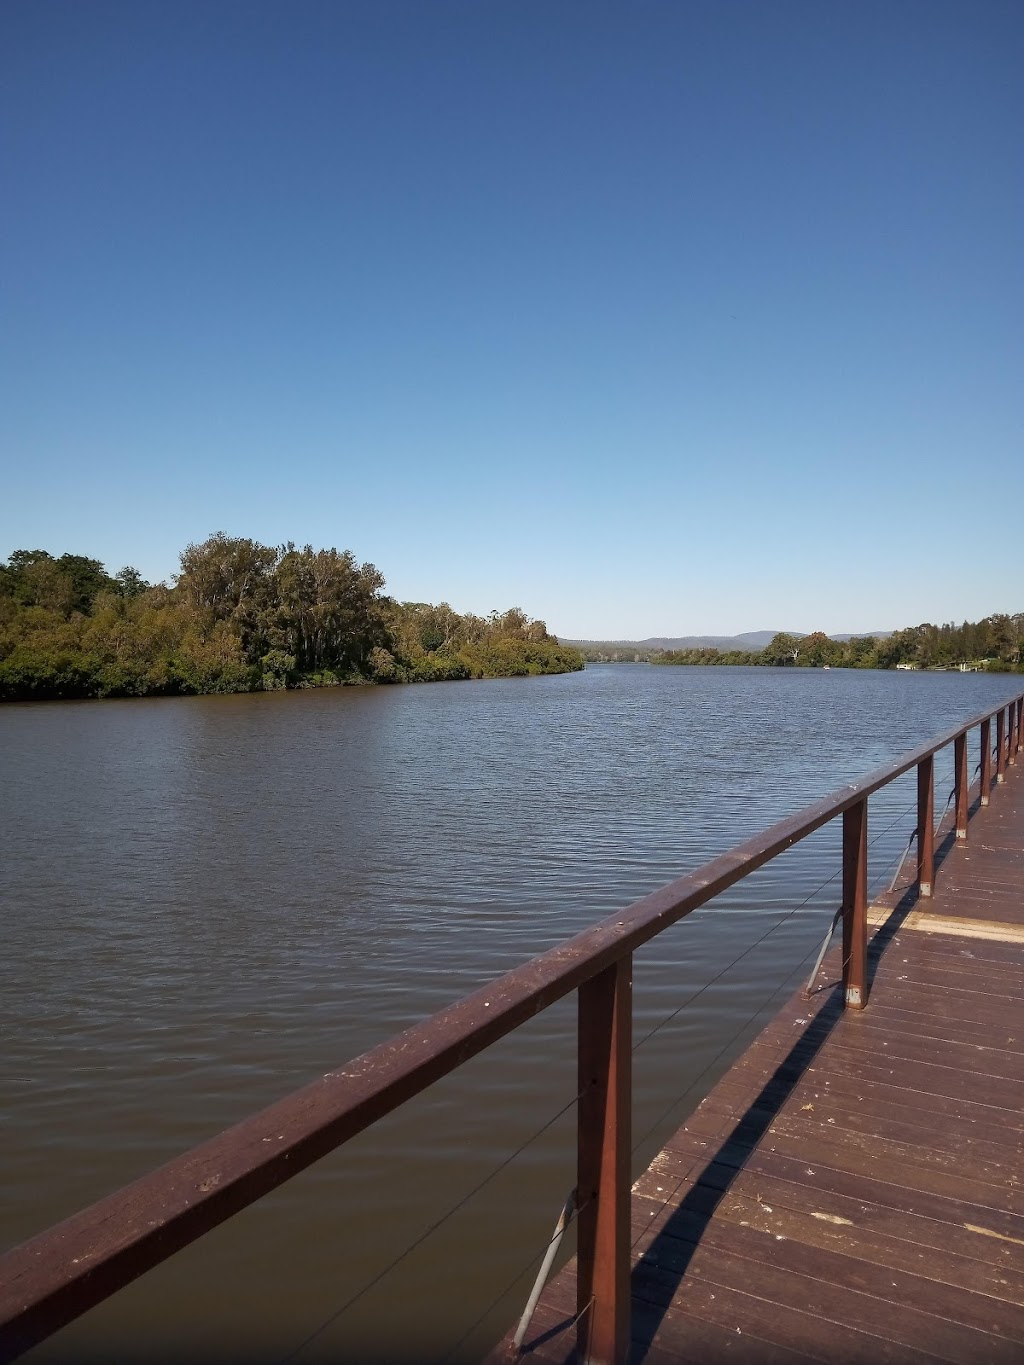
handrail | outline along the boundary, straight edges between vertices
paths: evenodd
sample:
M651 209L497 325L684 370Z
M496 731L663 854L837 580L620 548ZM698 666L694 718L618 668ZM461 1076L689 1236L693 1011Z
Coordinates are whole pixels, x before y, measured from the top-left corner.
M976 716L746 840L724 854L505 974L442 1010L0 1257L0 1358L19 1354L339 1146L573 990L580 990L581 1084L580 1164L592 1173L591 1227L581 1218L580 1257L607 1236L617 1241L615 1273L602 1288L593 1267L579 1277L596 1299L588 1332L600 1331L600 1295L615 1281L621 1291L623 1256L628 1270L628 1236L622 1244L622 1171L625 1111L631 954L649 940L840 814L844 822L844 984L847 1004L860 1008L866 1002L866 805L868 797L916 765L919 776L919 892L931 894L933 759L949 743L955 744L958 838L967 837L966 735L979 724L986 746L993 716L997 718L999 776L1021 749L1024 696ZM610 1344L597 1353L616 1360L621 1353L623 1305L611 1308ZM615 1176L614 1200L602 1182ZM983 766L983 797L989 781L988 763Z

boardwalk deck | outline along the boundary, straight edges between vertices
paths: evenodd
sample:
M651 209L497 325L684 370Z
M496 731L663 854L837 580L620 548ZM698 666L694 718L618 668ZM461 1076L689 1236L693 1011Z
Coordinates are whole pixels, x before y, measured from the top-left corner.
M1024 1361L1024 762L1018 762L972 821L966 846L947 843L930 902L904 889L872 908L870 1003L862 1014L840 1010L837 953L828 958L811 1001L794 996L696 1110L633 1187L632 1365L677 1362L965 1362ZM523 1350L527 1360L548 1365L572 1359L576 1300L574 1262L547 1287Z

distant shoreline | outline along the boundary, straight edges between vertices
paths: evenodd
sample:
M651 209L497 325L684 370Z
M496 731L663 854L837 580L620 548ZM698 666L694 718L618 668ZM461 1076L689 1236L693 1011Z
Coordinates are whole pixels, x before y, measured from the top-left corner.
M661 637L639 642L562 640L566 646L578 650L588 662L643 662L658 665L804 667L920 670L925 671L1024 672L1024 613L1011 616L996 613L976 623L936 626L928 624L876 635L828 635L820 631L804 635L779 631L765 641L766 631L735 637L683 637L677 641ZM761 644L759 648L737 647L738 640Z

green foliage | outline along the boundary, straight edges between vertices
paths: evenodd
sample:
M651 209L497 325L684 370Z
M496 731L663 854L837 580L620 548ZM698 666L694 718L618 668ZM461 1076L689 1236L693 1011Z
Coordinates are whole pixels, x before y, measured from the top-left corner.
M470 614L460 616L448 604L400 603L388 603L387 620L396 678L405 681L433 681L567 672L583 668L584 660L577 650L563 646L548 633L544 622L528 618L518 607L502 613L492 612L486 619Z
M395 658L389 650L377 646L371 650L369 660L370 674L376 682L391 682L397 680L398 672Z
M384 578L372 564L358 564L350 552L284 545L276 548L219 533L183 551L177 584L151 586L129 565L110 578L99 561L66 554L57 559L44 550L16 551L0 569L0 700L211 693L377 682L432 681L565 671L583 667L582 657L549 637L543 622L530 620L518 607L484 618L456 613L448 604L399 604L383 595Z
M660 651L651 654L650 660L652 664L707 665L749 665L761 662L761 656L758 652L736 651L724 651L711 647L700 647L675 651Z
M618 645L602 642L591 642L572 646L582 655L585 662L617 662L632 663L661 662L660 651L651 652L636 645Z
M131 566L125 566L114 576L120 595L127 598L134 598L140 596L152 586L143 579L138 570Z
M762 651L760 662L773 666L786 666L799 663L800 651L800 638L785 632L781 632L776 634L771 642Z
M262 689L267 691L283 689L296 679L296 659L294 655L288 654L281 650L271 650L260 660Z
M697 649L651 654L651 663L703 665L714 664L743 664L808 667L957 669L962 666L990 671L1024 671L1024 614L990 616L979 622L938 626L926 624L897 631L884 639L868 636L838 642L819 631L801 637L779 632L761 653L722 653L713 649Z

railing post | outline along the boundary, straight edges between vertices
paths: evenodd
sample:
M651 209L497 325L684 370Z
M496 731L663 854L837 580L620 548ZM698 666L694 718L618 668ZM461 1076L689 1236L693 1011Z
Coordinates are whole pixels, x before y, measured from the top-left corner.
M954 739L954 779L956 835L957 841L966 841L968 836L968 802L969 784L967 766L967 737L965 732Z
M578 988L578 1076L579 1082L577 1176L578 1235L577 1246L577 1342L580 1360L598 1365L625 1365L629 1353L630 1327L631 1164L632 958L629 954Z
M980 800L982 806L988 806L990 802L991 774L991 718L987 718L980 723Z
M917 771L917 842L918 891L919 897L931 897L934 879L934 755L930 755L919 763Z
M1000 708L996 716L996 781L998 785L1004 783L1004 775L1006 763L1005 708Z
M1019 753L1024 742L1024 735L1022 735L1022 726L1024 726L1024 697L1019 697L1016 703L1016 714L1017 718L1015 742L1015 752Z
M864 1009L867 997L867 800L864 798L843 812L843 974L845 1008Z
M1015 699L1009 703L1008 711L1007 756L1007 766L1015 765L1017 746L1016 742L1017 726L1017 703Z

